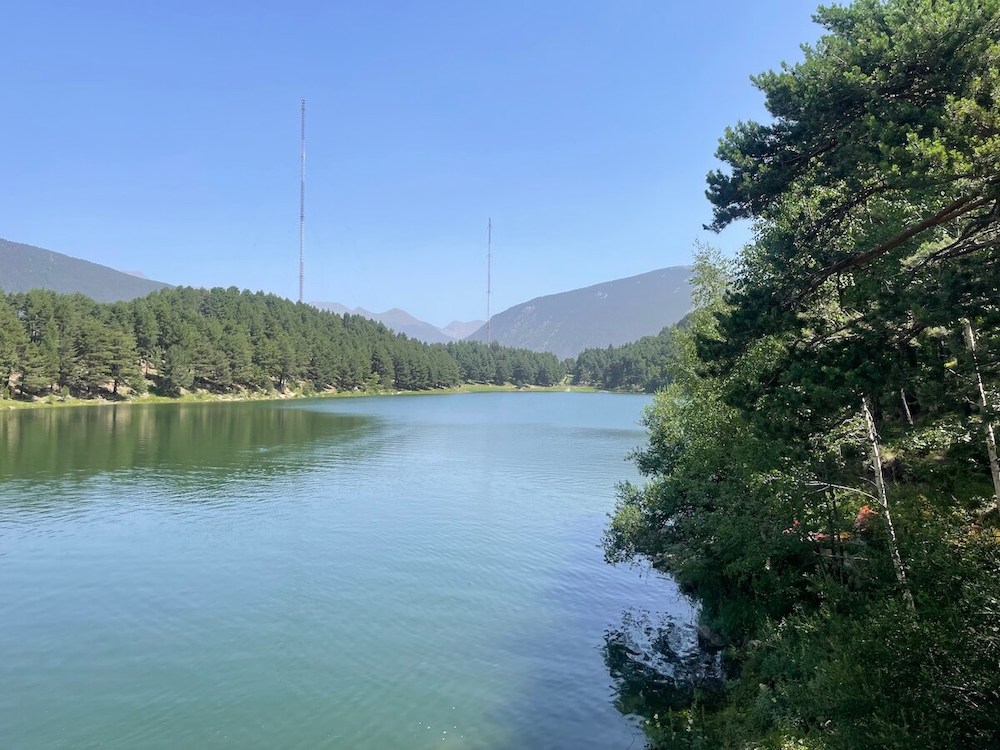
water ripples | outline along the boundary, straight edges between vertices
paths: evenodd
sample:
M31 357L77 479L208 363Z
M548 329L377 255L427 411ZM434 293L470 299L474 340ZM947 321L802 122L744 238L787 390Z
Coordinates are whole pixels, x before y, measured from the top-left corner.
M184 424L206 427L206 437L279 426L291 433L241 437L227 454L216 446L189 445L175 458L97 470L56 471L0 484L0 571L6 592L0 603L0 652L13 655L0 682L1 718L28 747L94 746L133 748L172 746L225 747L466 748L627 746L635 730L615 713L599 648L604 630L619 619L623 606L662 599L663 585L649 586L633 572L604 566L597 544L616 481L632 470L621 458L643 437L633 426L643 402L616 397L501 394L502 398L380 399L271 406L294 415L269 416L254 405L248 426L232 415L190 413L170 429L197 441ZM139 419L147 435L164 434L157 424Z

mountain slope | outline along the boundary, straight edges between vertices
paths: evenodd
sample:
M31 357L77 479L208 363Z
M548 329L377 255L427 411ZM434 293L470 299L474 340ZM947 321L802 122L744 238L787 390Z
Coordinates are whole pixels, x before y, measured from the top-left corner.
M419 320L403 310L396 308L380 313L374 313L360 307L352 309L336 302L315 302L311 305L319 309L332 312L342 315L346 313L357 315L382 323L388 328L398 333L402 333L413 339L427 343L446 343L459 338L451 335L429 323Z
M0 290L9 293L22 292L37 288L47 289L60 293L81 293L99 302L110 302L133 299L161 289L168 288L168 284L141 278L101 265L37 247L0 239Z
M465 338L471 335L486 322L482 320L470 321L461 321L455 320L450 323L441 329L445 334L456 340Z
M540 297L510 308L491 318L491 339L507 346L552 352L561 358L575 356L587 348L616 346L635 341L645 336L656 334L665 327L680 320L691 309L690 267L679 266L665 268L576 290ZM471 340L486 341L486 325L467 338Z
M439 329L431 324L417 319L405 311L398 308L393 308L382 313L373 314L362 311L357 313L381 322L389 329L405 334L409 337L427 343L446 343L452 339L445 334Z

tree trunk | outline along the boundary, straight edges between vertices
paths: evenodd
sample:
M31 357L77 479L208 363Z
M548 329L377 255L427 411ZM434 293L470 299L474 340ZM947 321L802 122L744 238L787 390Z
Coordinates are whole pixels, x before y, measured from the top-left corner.
M904 389L900 389L900 394L902 401L906 418L908 422L911 426L914 424L912 416L906 397Z
M986 437L986 443L994 489L994 497L998 513L1000 513L1000 462L998 462L997 446L993 424L986 413L987 401L982 376L979 368L975 335L969 319L964 319L965 337L972 356L978 390L980 410L983 414Z
M891 554L896 577L904 592L904 598L911 611L915 610L914 602L907 583L905 571L898 548L897 540L888 503L877 433L875 427L874 421L868 406L866 397L862 395L862 410L865 418L871 449L878 499L885 517L888 532Z
M839 562L836 566L838 577L841 583L844 582L846 567L846 551L842 540L838 523L839 515L836 500L836 494L832 487L826 489L828 525L831 548L831 557Z

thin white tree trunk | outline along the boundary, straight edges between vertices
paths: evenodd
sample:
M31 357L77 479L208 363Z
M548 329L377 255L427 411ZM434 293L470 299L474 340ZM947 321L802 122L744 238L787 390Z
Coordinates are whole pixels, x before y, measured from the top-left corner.
M905 390L901 388L900 394L904 408L906 418L911 426L914 424L911 412L906 399Z
M993 423L988 418L985 414L987 403L983 381L978 363L975 334L969 319L964 319L965 335L967 344L972 354L979 396L979 405L984 414L984 421L987 449L994 488L994 497L999 514L1000 512L1000 462L998 462L997 446Z
M897 580L903 589L905 601L911 610L915 610L914 602L907 583L905 571L898 548L897 539L888 503L878 438L873 418L869 409L866 396L862 396L862 410L865 418L871 449L878 499L885 517L888 531L892 560Z

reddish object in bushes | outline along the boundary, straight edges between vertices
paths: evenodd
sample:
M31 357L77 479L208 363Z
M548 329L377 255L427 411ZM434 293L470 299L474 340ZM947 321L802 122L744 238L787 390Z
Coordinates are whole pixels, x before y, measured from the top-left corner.
M865 503L860 509L854 522L854 527L857 532L867 532L873 530L878 513Z

